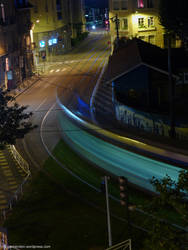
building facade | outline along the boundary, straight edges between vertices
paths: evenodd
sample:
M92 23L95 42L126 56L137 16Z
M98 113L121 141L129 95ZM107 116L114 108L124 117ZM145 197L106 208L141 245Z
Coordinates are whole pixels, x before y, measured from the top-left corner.
M2 0L0 6L0 69L0 87L4 89L11 89L15 88L26 78L32 76L33 64L33 59L31 47L30 32L31 25L30 18L30 8L32 7L27 0L14 0L16 1L8 0Z
M158 16L158 10L159 0L109 0L109 12L111 35L112 44L117 36L117 32L119 33L119 37L132 38L134 37L142 39L142 40L158 46L162 48L166 47L167 41L164 28L160 24ZM182 43L175 37L172 42L172 47L179 47ZM118 18L118 21L115 20Z
M32 29L33 36L34 54L35 63L36 65L41 61L45 60L50 61L54 55L63 54L71 49L71 38L77 37L77 31L79 27L79 32L82 32L83 16L83 7L82 0L74 1L74 5L72 0L31 0L32 5L34 6L31 12L31 20L33 24Z

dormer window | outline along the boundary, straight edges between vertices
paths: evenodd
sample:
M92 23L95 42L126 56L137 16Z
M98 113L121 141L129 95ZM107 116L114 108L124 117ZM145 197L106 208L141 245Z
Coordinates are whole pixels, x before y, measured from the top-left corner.
M138 6L138 8L144 8L144 0L137 0Z

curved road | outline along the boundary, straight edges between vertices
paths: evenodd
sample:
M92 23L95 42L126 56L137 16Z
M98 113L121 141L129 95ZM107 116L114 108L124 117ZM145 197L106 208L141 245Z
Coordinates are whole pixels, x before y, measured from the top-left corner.
M78 99L87 106L89 106L90 98L101 70L102 70L103 66L109 55L109 51L107 43L109 39L108 35L102 33L95 34L97 33L90 34L88 38L77 48L70 53L66 55L57 56L54 58L54 62L46 63L45 68L45 74L39 81L26 91L17 97L16 101L21 105L28 105L28 111L33 111L32 123L38 125L38 128L26 135L24 139L17 141L16 147L21 154L30 164L32 166L40 168L48 157L47 151L46 151L41 139L41 135L43 136L43 140L47 146L51 151L60 139L56 115L59 108L56 104L56 94L60 95L63 94L64 101L69 108L74 110L77 109L77 105Z
M23 140L18 140L17 147L25 159L30 162L32 166L40 168L48 156L47 150L51 151L58 142L61 137L61 130L59 133L57 115L59 110L63 109L63 106L56 103L56 97L69 110L80 117L84 116L85 121L93 119L92 113L90 111L92 95L101 72L104 67L109 55L108 45L109 36L101 34L91 34L87 40L78 48L68 55L55 57L56 61L46 65L46 71L45 76L22 95L16 99L22 105L29 105L28 110L34 113L32 120L33 123L39 125L38 129L27 135ZM111 144L107 143L103 139L108 138L107 134L101 139L88 133L72 123L62 113L61 122L61 127L69 139L69 143L80 153L87 157L95 163L116 175L126 175L130 181L142 187L153 191L149 180L153 177L161 178L168 174L176 181L180 168L161 162L156 161L131 152ZM144 148L160 151L159 149L145 145ZM140 143L132 140L131 144L136 144L138 148ZM91 129L96 132L97 128L93 126ZM169 152L161 151L166 154ZM120 136L116 136L121 140ZM143 150L143 145L140 146Z

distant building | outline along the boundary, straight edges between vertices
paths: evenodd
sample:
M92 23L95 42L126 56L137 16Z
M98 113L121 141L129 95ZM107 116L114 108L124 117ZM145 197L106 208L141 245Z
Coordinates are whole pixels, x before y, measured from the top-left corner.
M30 8L32 7L27 0L20 1L16 0L15 1L9 0L2 0L0 6L0 69L0 87L7 89L11 89L15 88L26 78L32 75L33 65L33 59L31 47L30 32L31 27L30 16Z
M113 43L117 36L117 28L115 22L115 16L117 15L119 23L118 26L119 36L122 37L131 38L136 37L142 40L158 46L162 48L166 47L167 41L165 33L164 28L160 25L158 15L158 8L159 0L109 0L109 13L110 21L111 39ZM175 36L172 42L172 47L179 47L181 44L180 40Z
M74 0L47 0L43 1L39 0L30 0L34 7L31 11L31 18L33 25L32 29L33 33L33 39L35 58L35 64L44 59L49 61L51 56L66 53L71 47L71 38L75 38L79 33L83 32L84 19L83 8L83 0L72 1Z
M85 32L86 27L85 13L85 9L84 0L80 0L74 1L76 0L71 0L70 2L69 0L70 12L70 23L72 32L71 35L72 38L77 38L81 33Z
M85 11L86 23L87 29L89 29L93 26L91 25L96 25L97 28L97 26L99 27L103 27L107 26L108 23L104 23L106 22L104 21L108 22L109 17L108 16L108 9L106 8L102 9L98 8L92 8L88 6L86 6Z

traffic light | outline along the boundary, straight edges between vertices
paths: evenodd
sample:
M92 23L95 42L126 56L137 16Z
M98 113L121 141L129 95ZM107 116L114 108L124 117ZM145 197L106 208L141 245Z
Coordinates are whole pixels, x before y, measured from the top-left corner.
M128 206L128 189L127 182L128 184L127 178L126 178L122 176L120 176L119 179L120 197L120 201L121 205L126 206Z

